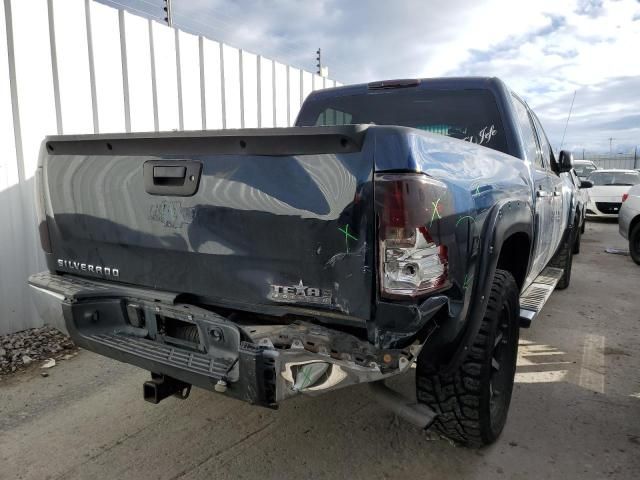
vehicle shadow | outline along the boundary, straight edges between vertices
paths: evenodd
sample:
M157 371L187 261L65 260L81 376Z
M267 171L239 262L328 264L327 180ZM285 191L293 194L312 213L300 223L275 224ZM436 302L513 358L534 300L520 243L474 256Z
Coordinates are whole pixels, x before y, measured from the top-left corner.
M241 439L233 442L233 447L214 461L208 460L188 470L188 478L235 478L242 474L250 478L427 478L492 478L504 473L508 477L544 478L547 474L553 478L580 473L586 477L601 478L612 472L629 472L640 464L633 452L632 438L638 434L638 422L632 425L624 411L613 412L612 408L618 401L603 395L595 397L593 391L567 381L566 358L556 349L535 349L537 362L531 362L519 371L520 378L515 388L509 420L505 432L495 445L479 450L458 447L430 432L424 432L403 422L377 404L366 386L338 391L316 398L298 398L284 404L278 412L268 411L258 414L242 405L233 417L246 419L238 427L251 426ZM397 389L407 393L413 390L412 375L390 383ZM211 436L227 435L227 428L219 426L211 431ZM638 406L627 400L624 408L638 412ZM202 398L202 408L216 410L208 401ZM603 417L609 424L605 433L601 427ZM602 444L610 446L605 456L602 451Z

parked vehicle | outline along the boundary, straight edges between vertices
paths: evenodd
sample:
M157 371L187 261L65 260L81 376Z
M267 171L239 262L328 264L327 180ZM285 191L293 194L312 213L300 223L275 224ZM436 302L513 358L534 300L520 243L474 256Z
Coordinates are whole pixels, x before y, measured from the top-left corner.
M494 442L505 425L513 385L520 327L530 327L553 290L569 286L578 213L571 210L573 189L565 189L559 174L572 170L572 156L563 150L556 160L540 122L524 102L495 77L384 81L313 92L305 101L294 128L47 137L43 142L37 176L41 241L50 270L30 277L30 285L61 304L69 333L81 347L154 372L144 387L144 398L155 403L173 394L185 398L193 385L270 408L297 394L316 395L352 384L370 382L376 398L399 415L424 428L434 424L440 432L465 445L478 446ZM384 386L383 380L408 371L415 364L418 406Z
M585 232L586 215L586 211L589 197L587 191L592 187L592 183L587 180L581 181L573 168L570 172L562 173L560 176L563 180L565 184L563 188L569 190L569 197L572 203L571 210L576 212L575 219L576 237L573 249L573 254L580 254L581 235Z
M589 176L592 173L598 169L597 165L593 161L587 160L574 160L574 168L580 180L586 180Z
M589 202L587 208L587 215L592 217L617 218L622 203L621 199L623 194L627 193L631 186L635 185L640 183L640 172L632 170L616 169L603 169L592 173L588 179L593 185L589 192Z
M640 265L640 183L630 188L627 193L623 194L622 201L622 205L620 209L618 220L619 224L619 231L622 236L629 241L629 248L631 257L636 264Z

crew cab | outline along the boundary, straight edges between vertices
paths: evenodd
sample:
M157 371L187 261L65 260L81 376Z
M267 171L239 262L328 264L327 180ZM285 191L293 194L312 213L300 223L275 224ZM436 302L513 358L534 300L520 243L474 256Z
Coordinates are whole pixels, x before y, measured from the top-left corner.
M566 288L570 279L577 216L559 174L572 169L571 153L562 151L557 161L538 118L522 99L497 78L446 78L384 81L312 92L302 106L295 127L285 128L46 137L43 141L37 175L39 230L49 269L28 279L39 295L54 299L63 313L68 331L81 347L153 372L143 389L145 399L155 403L173 394L185 399L192 385L273 409L292 395L317 395L352 384L371 383L373 395L396 413L425 429L431 425L461 445L477 446L494 442L505 425L513 385L520 328L532 325L555 286ZM384 386L385 379L408 371L416 366L417 405Z

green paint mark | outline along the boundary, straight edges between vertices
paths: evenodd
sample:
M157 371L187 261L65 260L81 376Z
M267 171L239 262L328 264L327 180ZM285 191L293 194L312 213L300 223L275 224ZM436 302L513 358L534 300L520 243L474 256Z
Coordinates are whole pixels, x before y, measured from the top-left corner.
M349 253L349 242L348 244L349 239L356 241L359 239L353 235L349 232L349 225L347 224L342 228L338 227L338 230L343 233L345 238L346 252Z
M437 202L432 202L433 210L432 216L431 219L429 226L431 227L436 216L437 216L438 219L441 219L440 211L438 210L442 207L439 205L440 199L439 197L436 201Z
M456 228L463 220L468 218L469 219L473 222L475 223L475 219L471 216L467 215L468 216L464 216L460 217L456 223Z
M466 290L468 288L470 281L469 275L467 274L465 274L463 285L463 290Z
M309 369L308 369L304 367L303 366L302 373L304 379L302 384L300 388L300 390L304 389L307 386L311 384L311 381Z

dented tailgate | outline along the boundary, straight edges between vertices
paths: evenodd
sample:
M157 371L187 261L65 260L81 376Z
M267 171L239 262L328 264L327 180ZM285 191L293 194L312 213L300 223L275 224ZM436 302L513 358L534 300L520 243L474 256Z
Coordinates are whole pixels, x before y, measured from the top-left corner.
M267 313L309 310L357 323L368 319L374 284L372 276L374 222L372 193L373 151L366 139L366 126L337 127L246 130L236 131L54 137L44 140L40 164L51 251L47 256L50 269L185 294L194 301Z

